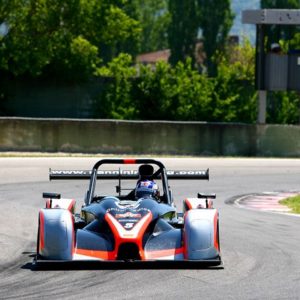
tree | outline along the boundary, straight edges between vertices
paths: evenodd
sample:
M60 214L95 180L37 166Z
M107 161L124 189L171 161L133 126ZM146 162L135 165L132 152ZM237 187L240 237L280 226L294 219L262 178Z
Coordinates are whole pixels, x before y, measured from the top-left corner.
M199 121L211 121L212 119L214 108L212 104L214 92L214 82L204 74L200 74L192 65L192 61L189 57L184 63L179 61L174 70L174 77L175 81L172 90L175 92L174 99L177 106L174 116L174 120Z
M39 76L43 74L54 75L60 78L78 79L93 74L102 58L105 62L118 54L119 45L126 40L135 39L139 30L138 22L128 16L121 8L123 0L33 0L1 0L0 5L0 21L5 22L9 29L8 34L0 39L0 69L5 70L17 76L24 74L28 74L32 76Z
M142 0L135 0L136 5L137 9L137 19L139 20L142 32L141 31L140 50L141 53L156 51L168 48L168 28L170 21L170 15L168 9L168 0L150 0L146 1ZM130 13L129 15L133 17Z
M170 16L171 20L168 33L169 46L171 50L171 55L169 60L172 65L176 65L180 61L184 61L188 57L195 58L195 47L199 26L199 21L198 19L195 0L169 0L169 8Z
M298 93L293 91L289 91L287 92L273 92L268 94L267 109L267 123L280 124L299 124L300 112L299 108L300 106L300 98Z
M149 66L139 65L139 77L134 77L136 69L130 66L131 58L125 55L121 55L106 66L100 69L101 76L110 76L111 80L101 95L99 106L97 110L102 118L107 118L153 120L209 120L213 113L214 108L211 104L214 91L214 83L204 74L199 74L198 70L193 69L190 57L186 62L178 62L176 66L172 67L169 63L161 61L156 64L154 69Z
M212 103L214 110L212 114L212 120L220 122L238 122L255 123L256 119L256 110L257 94L254 85L255 63L255 48L251 45L249 41L245 41L244 44L235 46L227 46L223 56L219 62L217 76L214 80L215 84L215 91Z
M140 69L139 76L136 81L135 90L133 95L136 100L138 115L139 119L158 120L170 120L174 114L175 106L172 100L174 95L173 84L173 79L171 73L172 69L169 63L162 61L156 62L155 69L148 65L142 65L138 68Z
M127 1L123 0L105 0L101 1L97 0L81 0L81 11L80 16L82 31L84 32L84 36L93 44L99 48L100 55L104 62L109 62L120 53L128 51L132 53L136 52L135 46L136 46L140 36L140 26L138 21L125 13L126 5ZM135 45L132 47L128 47L128 45Z
M217 51L222 52L225 46L229 32L233 23L234 16L230 9L231 0L197 0L199 13L200 22L200 26L202 30L202 34L204 49L207 58L206 63L208 71L209 76L216 76L217 68L217 56L216 58Z
M123 119L136 119L137 112L135 104L132 97L132 81L136 74L136 69L132 65L132 57L127 54L122 53L117 57L115 58L105 66L98 69L98 75L108 78L108 82L105 86L105 90L101 93L100 98L100 108L97 109L98 113L98 117L106 118Z
M231 26L233 22L233 15L230 6L231 0L190 0L186 1L176 0L169 0L169 8L171 19L169 30L169 42L171 53L170 62L174 65L179 61L184 61L188 56L194 59L195 57L195 45L199 31L201 28L204 48L204 51L206 55L206 63L209 76L216 76L216 71L217 59L216 54L221 53L224 49Z
M264 9L268 9L266 8L273 9L271 8L278 9L295 9L299 8L300 4L298 0L261 0L261 8Z

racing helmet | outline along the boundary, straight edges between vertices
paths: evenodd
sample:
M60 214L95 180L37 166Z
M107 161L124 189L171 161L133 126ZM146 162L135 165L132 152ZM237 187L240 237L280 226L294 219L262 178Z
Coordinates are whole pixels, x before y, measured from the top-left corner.
M152 198L158 200L159 198L159 191L158 186L154 181L148 180L142 180L138 182L135 191L135 196L137 199L142 198Z

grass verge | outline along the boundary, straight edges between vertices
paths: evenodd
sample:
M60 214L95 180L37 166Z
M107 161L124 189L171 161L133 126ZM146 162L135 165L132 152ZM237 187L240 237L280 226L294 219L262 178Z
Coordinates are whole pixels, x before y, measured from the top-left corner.
M298 195L296 196L287 198L279 201L279 203L288 207L292 210L293 214L294 213L300 214L300 195Z

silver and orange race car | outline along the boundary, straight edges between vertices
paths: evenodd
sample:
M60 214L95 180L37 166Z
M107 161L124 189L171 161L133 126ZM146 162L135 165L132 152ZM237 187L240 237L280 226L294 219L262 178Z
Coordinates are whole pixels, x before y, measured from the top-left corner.
M95 164L91 171L79 170L50 170L50 180L89 179L89 186L79 213L75 211L75 200L62 198L60 194L44 192L43 196L46 200L46 207L40 210L39 215L37 246L37 254L33 261L36 266L54 263L70 263L79 262L83 264L89 263L118 262L175 262L194 265L198 263L211 266L222 265L220 250L219 231L219 215L217 209L213 208L213 201L215 194L199 194L195 197L183 199L183 209L182 213L177 213L168 179L186 180L209 179L209 171L167 171L164 165L160 161L152 159L102 159ZM153 181L161 188L153 194L138 195L136 182ZM116 189L111 193L106 191L109 185ZM131 169L120 169L124 165ZM112 169L102 169L108 165ZM134 179L135 185L131 187Z

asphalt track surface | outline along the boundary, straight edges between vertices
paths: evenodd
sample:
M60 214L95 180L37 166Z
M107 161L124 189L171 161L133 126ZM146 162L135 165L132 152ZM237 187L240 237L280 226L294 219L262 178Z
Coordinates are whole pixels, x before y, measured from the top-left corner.
M98 158L0 158L0 299L143 299L293 299L300 299L300 217L245 209L226 203L241 195L275 191L300 191L300 159L214 159L198 158L176 159L166 158L162 159L168 169L197 169L210 168L210 181L170 181L174 193L178 209L181 210L183 199L188 196L195 196L197 192L214 192L218 195L214 206L220 210L220 231L222 255L224 262L224 269L154 267L126 267L121 269L108 267L95 270L33 270L31 266L32 257L35 252L38 214L39 208L44 206L41 192L60 192L67 197L75 197L80 204L88 184L86 181L64 181L48 182L48 167L59 169L89 169Z

